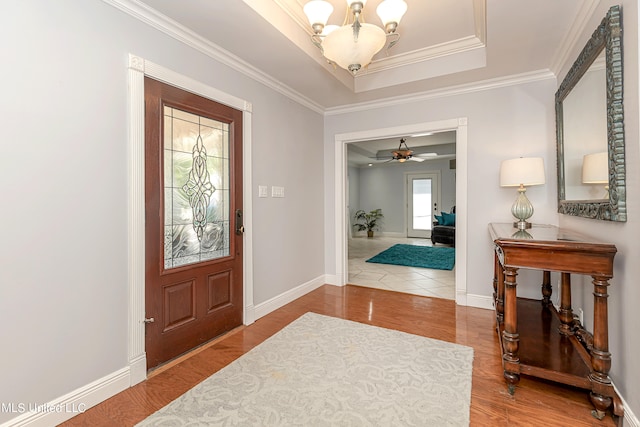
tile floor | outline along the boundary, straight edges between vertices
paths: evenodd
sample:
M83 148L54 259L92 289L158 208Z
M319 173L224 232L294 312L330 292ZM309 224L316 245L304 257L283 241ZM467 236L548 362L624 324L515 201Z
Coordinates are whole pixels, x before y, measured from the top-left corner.
M455 268L450 271L372 263L367 263L366 260L397 243L429 246L433 246L429 239L380 237L376 236L372 238L362 237L355 237L348 240L348 263L349 283L369 287L390 290L419 295L449 299L455 299Z

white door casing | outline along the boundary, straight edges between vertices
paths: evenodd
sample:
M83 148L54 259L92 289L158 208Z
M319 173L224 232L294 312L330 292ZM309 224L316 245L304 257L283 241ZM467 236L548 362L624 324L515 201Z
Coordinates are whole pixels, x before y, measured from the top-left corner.
M128 68L129 131L128 140L128 248L129 329L128 360L130 375L130 386L146 380L145 329L145 232L144 216L145 202L144 151L145 136L144 131L144 112L145 108L144 87L144 77L148 76L220 103L227 105L243 112L243 188L244 224L252 224L251 133L252 104L248 102L177 73L130 53ZM253 323L255 316L253 301L252 244L252 227L246 227L244 235L243 292L244 292L243 321L245 325Z
M348 235L348 217L346 193L347 173L347 164L346 143L385 138L393 138L408 134L428 132L438 132L450 130L456 131L456 233L457 237L456 252L456 303L460 305L467 305L467 281L466 268L467 246L467 141L467 117L446 120L413 124L389 128L372 129L334 135L334 209L335 269L334 285L344 286L348 277L347 247Z

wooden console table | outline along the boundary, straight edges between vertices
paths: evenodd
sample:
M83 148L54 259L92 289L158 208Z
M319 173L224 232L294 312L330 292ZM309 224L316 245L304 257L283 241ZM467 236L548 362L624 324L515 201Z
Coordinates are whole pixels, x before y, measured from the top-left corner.
M611 355L608 348L608 329L607 290L613 274L613 260L617 250L615 245L599 242L589 237L550 225L533 225L532 229L522 230L515 229L512 223L492 223L489 227L491 237L495 244L494 279L493 283L498 335L501 343L504 374L510 393L514 393L521 374L533 376L589 390L591 400L595 408L592 414L601 420L610 406L614 415L622 417L623 410L620 398L615 392L608 375L611 365ZM571 292L570 277L571 273L588 275L593 278L594 292L594 311L593 334L586 331L574 317L571 306ZM542 270L542 300L518 298L516 293L517 285L516 278L519 268ZM551 301L552 290L550 280L550 271L560 272L561 300L560 310L556 310Z

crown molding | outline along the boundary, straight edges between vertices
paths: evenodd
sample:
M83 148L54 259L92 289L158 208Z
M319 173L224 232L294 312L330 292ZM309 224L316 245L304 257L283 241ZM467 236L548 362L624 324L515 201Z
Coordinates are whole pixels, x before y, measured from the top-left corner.
M367 68L367 74L379 72L395 68L427 61L455 54L463 53L480 48L486 47L486 0L473 0L474 34L459 39L396 55L391 57L374 60Z
M136 19L160 31L194 49L264 85L302 105L320 114L324 113L324 107L246 62L228 51L202 37L185 27L161 14L144 4L135 0L102 0L103 2L116 8Z
M566 65L573 62L573 58L569 57L580 40L581 35L585 32L586 26L593 16L601 0L585 0L585 5L579 9L578 15L563 40L560 47L556 52L556 54L552 60L550 70L557 76ZM591 34L591 32L587 32L587 39Z
M390 86L470 69L475 69L486 65L486 5L486 0L473 0L473 33L459 39L408 52L375 59L366 67L366 71L356 76L352 76L348 73L333 73L336 78L356 93ZM261 0L243 0L270 22L281 22L276 27L307 54L326 68L326 62L315 46L310 43L299 44L278 15L278 9L282 12L309 37L313 34L306 17L301 0L274 0L268 3ZM399 72L400 67L410 67L411 72ZM434 74L432 64L437 64L435 69L441 70ZM463 62L468 65L460 67Z
M485 47L485 43L481 40L474 36L469 36L460 39L400 54L387 58L379 59L372 61L367 68L366 74L371 74L431 60L455 54L462 53L479 48ZM354 78L357 80L359 75Z
M435 90L388 98L379 100L329 108L325 109L325 116L337 115L393 106L433 99L466 94L522 84L551 79L556 79L556 75L549 70L539 70L505 77L492 79Z
M335 107L326 108L310 99L237 57L228 51L203 38L137 0L101 0L140 21L199 51L200 52L266 86L313 111L327 116L349 113L425 100L470 93L537 81L557 77L551 70L543 70L477 82L435 90L388 98L374 101L351 104ZM598 0L588 0L597 3Z

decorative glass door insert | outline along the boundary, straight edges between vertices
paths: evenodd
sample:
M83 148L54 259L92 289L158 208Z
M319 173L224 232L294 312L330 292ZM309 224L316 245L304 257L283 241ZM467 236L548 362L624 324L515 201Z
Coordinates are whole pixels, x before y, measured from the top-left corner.
M229 230L230 210L229 177L229 125L225 123L170 107L164 106L164 236L164 268L168 269L229 256Z

